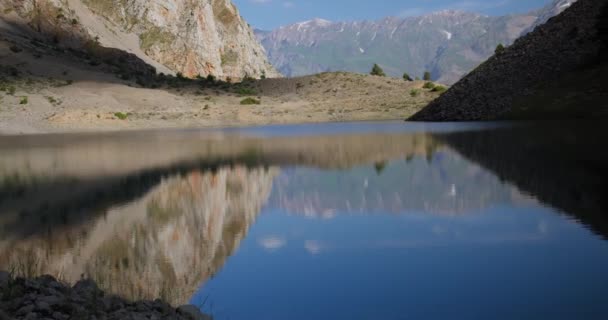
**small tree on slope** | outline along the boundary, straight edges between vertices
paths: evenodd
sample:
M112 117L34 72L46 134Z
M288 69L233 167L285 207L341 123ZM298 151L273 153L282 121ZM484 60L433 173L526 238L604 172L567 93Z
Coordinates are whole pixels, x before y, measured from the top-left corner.
M378 76L382 76L382 77L386 76L385 72L383 70L378 64L374 64L374 65L370 73L371 75Z

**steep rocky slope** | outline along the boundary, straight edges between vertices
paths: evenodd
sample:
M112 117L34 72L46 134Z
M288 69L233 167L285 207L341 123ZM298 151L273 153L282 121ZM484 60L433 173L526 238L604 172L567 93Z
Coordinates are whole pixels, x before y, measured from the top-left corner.
M510 44L524 32L566 8L562 2L567 0L556 0L543 9L525 14L493 17L458 11L443 11L419 17L397 18L387 18L376 21L334 22L318 19L285 26L270 32L257 30L256 34L266 49L274 66L284 74L290 76L304 75L324 71L333 71L338 70L368 73L373 63L379 63L389 75L400 77L406 71L413 77L420 76L426 71L431 71L433 79L450 85L492 55L497 44Z
M89 47L93 44L116 49L131 53L163 73L181 73L188 77L213 75L219 78L241 79L247 76L259 78L263 76L274 77L279 76L267 61L264 50L257 41L250 27L240 16L236 7L228 0L207 0L201 1L185 0L161 1L74 0L0 0L0 28L3 32L16 31L30 33L66 47L75 48Z
M561 14L517 41L503 52L495 55L456 84L451 89L420 112L413 116L410 120L427 121L448 121L487 120L503 118L570 118L607 116L606 100L608 96L606 72L608 68L606 61L608 8L606 0L579 0Z

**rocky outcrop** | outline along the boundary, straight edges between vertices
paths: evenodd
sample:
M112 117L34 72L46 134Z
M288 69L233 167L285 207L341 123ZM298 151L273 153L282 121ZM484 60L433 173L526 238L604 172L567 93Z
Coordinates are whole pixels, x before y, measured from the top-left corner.
M200 311L197 307L190 305L185 305L175 308L163 301L158 299L153 301L129 301L114 295L110 295L99 289L96 283L90 280L80 280L72 287L58 281L52 276L43 276L31 279L15 278L7 272L0 272L0 319L52 319L56 320L79 319L172 319L195 320L207 320L211 318Z
M602 50L606 45L605 32L605 22L608 17L607 0L579 0L559 15L518 40L504 51L496 54L456 84L443 95L410 119L418 121L455 121L488 120L506 118L572 118L606 116L608 113L604 106L608 95L606 88L606 56Z
M219 78L241 79L245 77L275 77L280 76L267 61L265 51L257 41L251 29L239 14L237 8L228 0L212 0L196 1L190 0L150 1L78 0L21 0L17 1L1 0L0 4L2 21L26 25L36 32L45 34L52 41L73 47L82 47L92 42L105 47L115 48L135 55L161 72L168 73L180 73L188 77L213 75Z

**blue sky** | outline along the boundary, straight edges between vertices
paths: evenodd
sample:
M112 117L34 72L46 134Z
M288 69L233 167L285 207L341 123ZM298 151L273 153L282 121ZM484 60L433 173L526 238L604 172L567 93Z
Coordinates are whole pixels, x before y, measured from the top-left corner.
M373 1L369 0L233 0L240 10L241 14L253 27L268 30L284 25L315 18L321 18L333 21L366 20L373 20L389 16L414 16L445 9L456 9L482 13L490 15L499 15L524 12L541 7L547 4L552 0L377 0Z

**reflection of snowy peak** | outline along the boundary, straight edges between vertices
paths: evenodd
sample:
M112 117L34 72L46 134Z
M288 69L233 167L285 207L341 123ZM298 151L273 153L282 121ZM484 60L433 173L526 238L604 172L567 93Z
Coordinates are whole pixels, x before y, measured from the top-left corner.
M405 214L419 212L450 216L467 214L484 210L491 203L501 203L513 205L524 202L526 197L522 195L514 188L501 182L495 175L468 161L449 149L413 156L408 159L359 167L344 173L329 173L317 170L300 168L283 172L275 181L275 189L268 204L294 214L327 219L342 214Z

